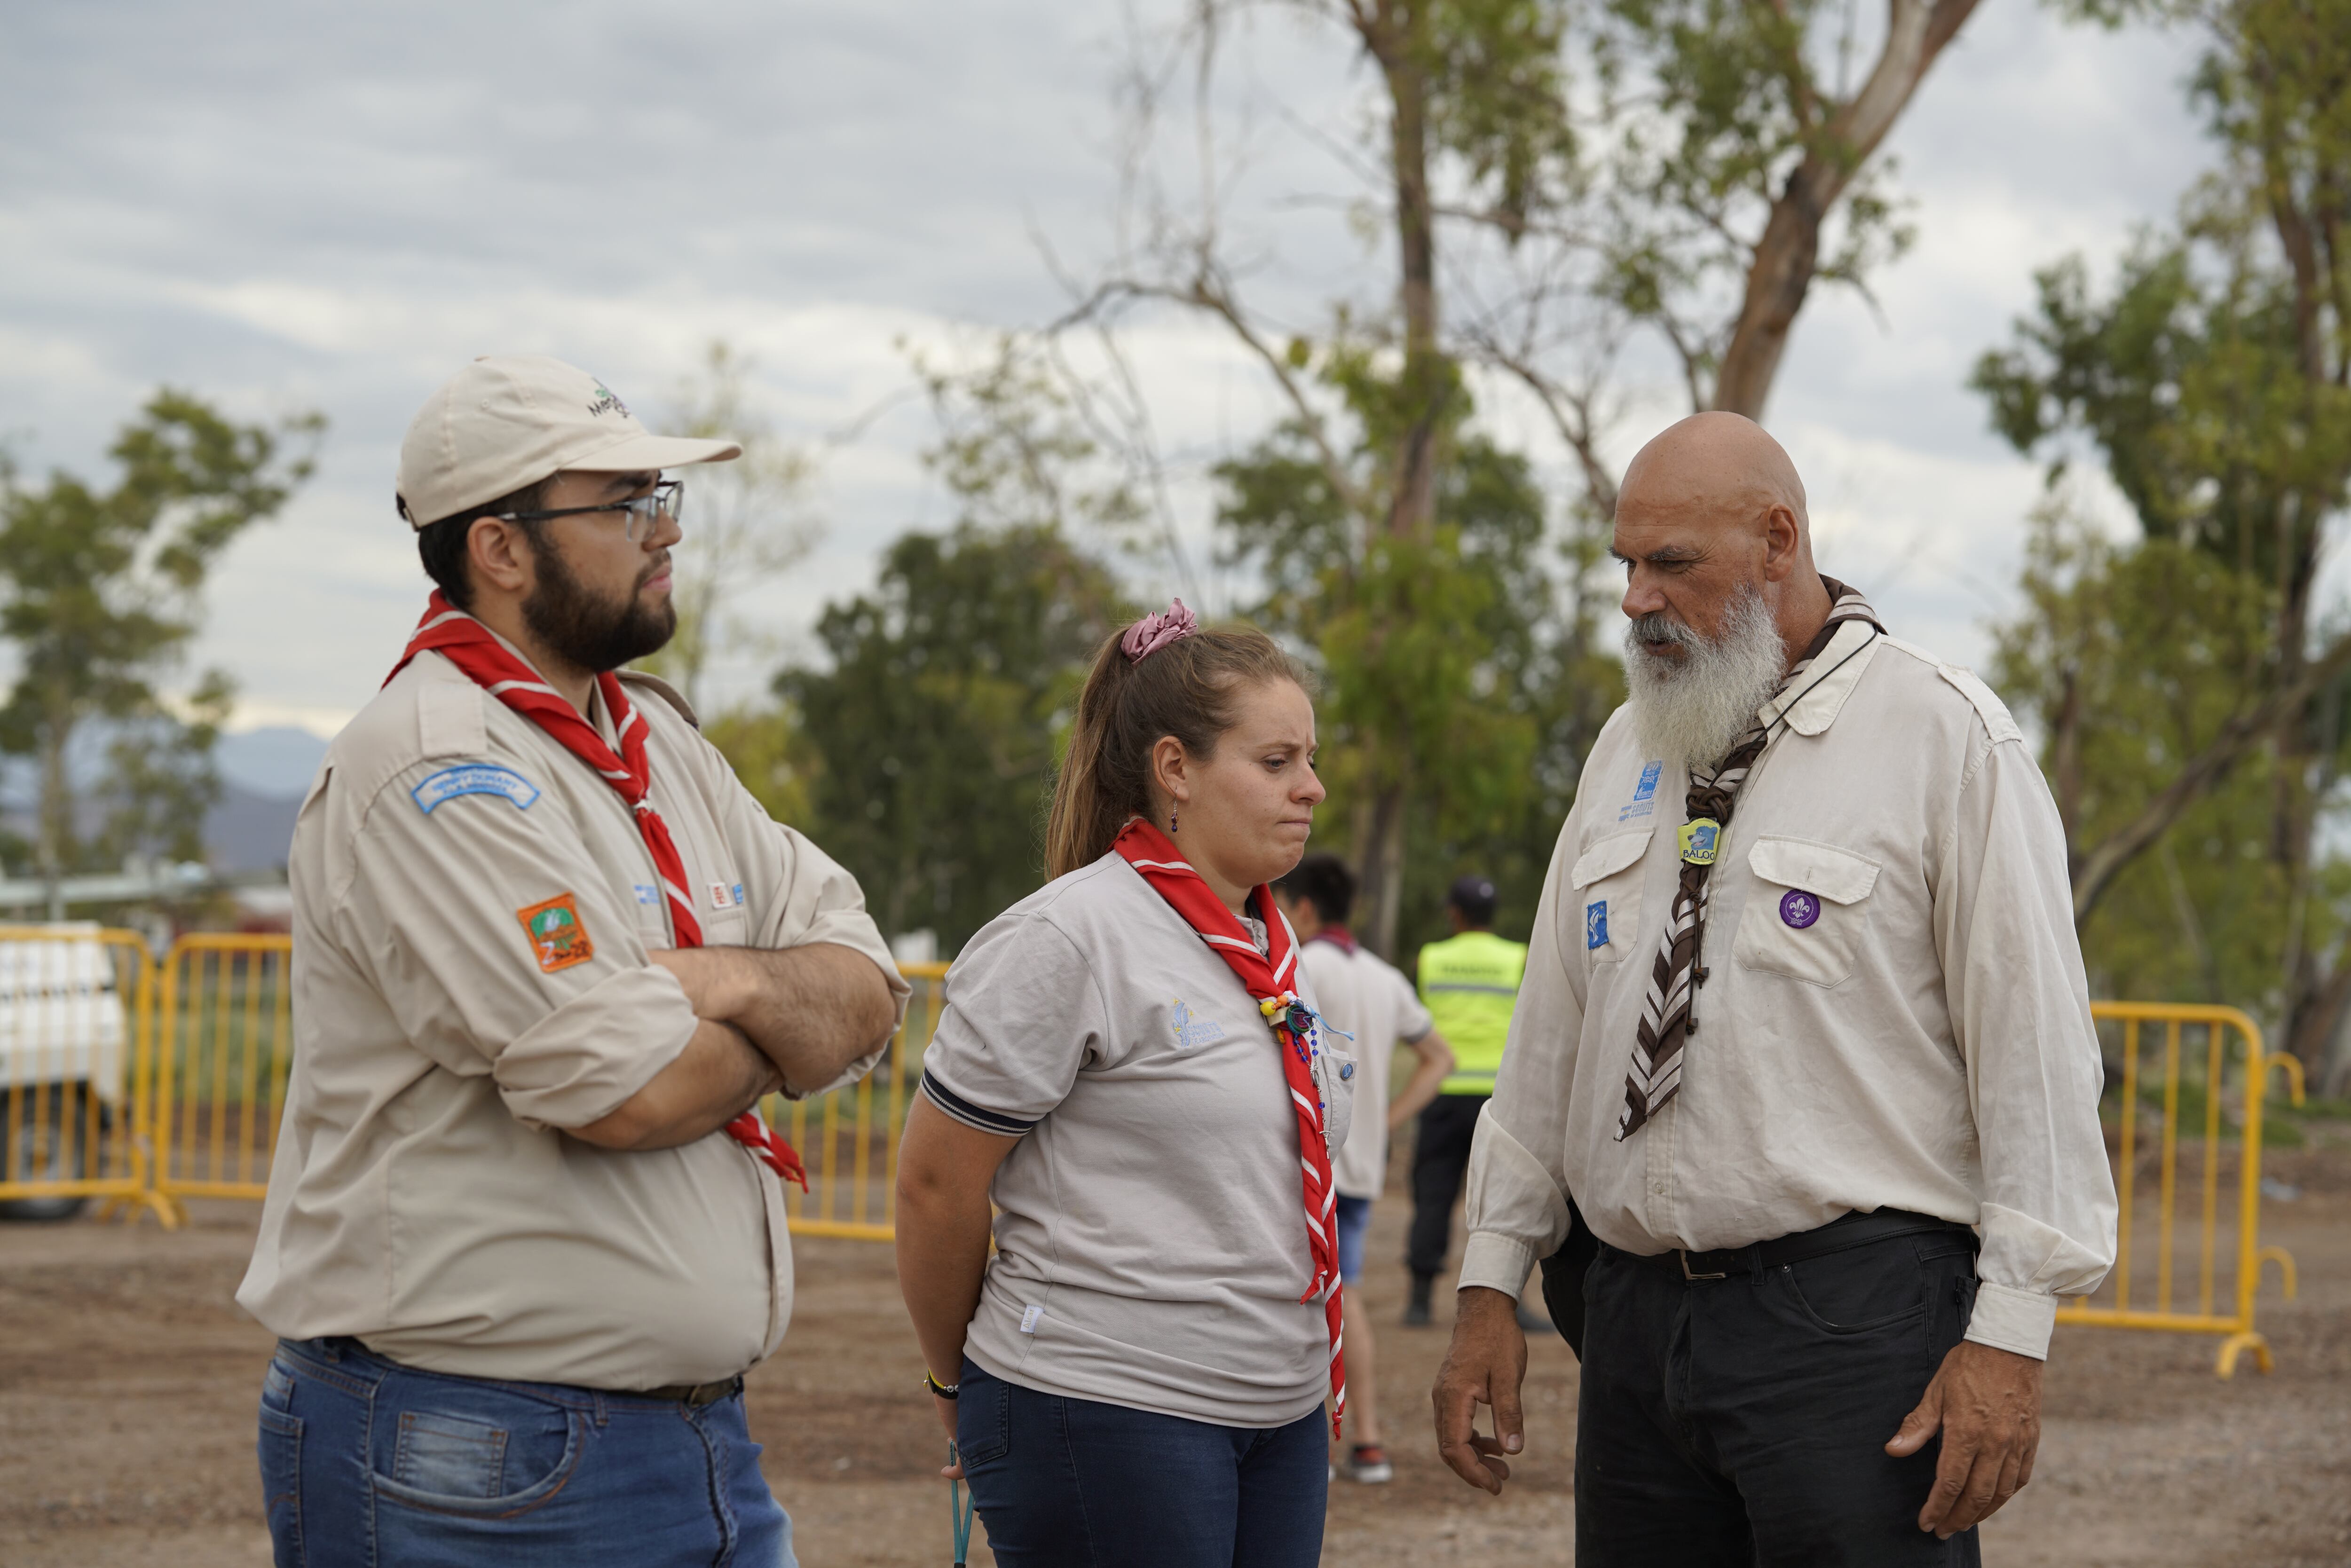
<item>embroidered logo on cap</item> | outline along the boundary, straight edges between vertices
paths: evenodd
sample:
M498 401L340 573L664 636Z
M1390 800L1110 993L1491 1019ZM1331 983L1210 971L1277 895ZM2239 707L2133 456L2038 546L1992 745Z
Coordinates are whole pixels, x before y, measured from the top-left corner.
M1816 895L1803 890L1790 890L1780 901L1780 914L1784 925L1796 929L1804 929L1815 923L1821 912L1821 903Z
M543 971L550 974L588 961L595 955L592 943L580 920L573 894L568 892L516 912L529 938L534 955Z
M1587 950L1595 950L1609 944L1607 907L1605 899L1588 904L1585 912L1586 926Z

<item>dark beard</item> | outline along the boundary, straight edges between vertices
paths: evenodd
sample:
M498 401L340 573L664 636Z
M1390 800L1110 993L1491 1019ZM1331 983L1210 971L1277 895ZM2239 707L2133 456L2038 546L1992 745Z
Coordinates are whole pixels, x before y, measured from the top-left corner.
M520 606L526 625L546 649L574 667L601 674L661 650L674 633L676 620L675 607L665 600L653 608L641 604L633 589L626 601L616 606L595 596L571 573L558 550L533 543L537 569L535 589ZM634 589L640 589L664 563L658 559L645 569Z

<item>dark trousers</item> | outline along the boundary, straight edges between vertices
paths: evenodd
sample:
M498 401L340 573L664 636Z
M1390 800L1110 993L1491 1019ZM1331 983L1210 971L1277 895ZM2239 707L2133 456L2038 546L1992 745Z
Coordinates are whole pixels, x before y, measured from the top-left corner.
M1975 1531L1940 1542L1916 1523L1934 1480L1938 1441L1902 1460L1883 1452L1947 1354L1961 1338L1975 1294L1973 1236L1958 1229L1896 1237L1809 1260L1697 1283L1605 1246L1588 1273L1574 1477L1579 1568L1653 1565L1979 1564Z
M1415 1276L1432 1277L1443 1271L1448 1251L1451 1212L1463 1186L1479 1114L1489 1097L1482 1094L1439 1094L1420 1113L1411 1176L1414 1209L1407 1242L1406 1265Z
M1052 1396L998 1379L967 1359L963 1363L956 1412L957 1445L987 1538L1001 1568L1313 1568L1321 1556L1329 1475L1327 1418L1321 1408L1274 1428L1229 1427L1100 1402Z

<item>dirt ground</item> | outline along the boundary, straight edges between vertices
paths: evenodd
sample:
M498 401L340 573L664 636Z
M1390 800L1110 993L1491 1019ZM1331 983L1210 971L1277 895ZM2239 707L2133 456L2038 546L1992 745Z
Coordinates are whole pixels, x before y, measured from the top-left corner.
M249 1248L255 1206L208 1204L178 1233L88 1220L57 1227L0 1226L0 1565L96 1568L159 1562L200 1568L267 1563L253 1455L255 1399L270 1341L230 1300ZM2035 1482L1985 1529L1987 1561L2009 1565L2351 1564L2351 1148L2273 1155L2271 1171L2302 1196L2265 1206L2263 1239L2288 1247L2300 1263L2300 1299L2281 1301L2273 1278L2259 1307L2279 1371L2216 1379L2209 1338L2062 1328L2047 1371L2045 1433ZM800 1239L799 1310L781 1354L750 1377L753 1424L809 1568L943 1563L949 1558L946 1490L935 1477L943 1445L915 1385L920 1365L897 1300L889 1249L870 1243ZM1427 1436L1426 1395L1446 1333L1390 1328L1402 1306L1402 1202L1391 1197L1375 1218L1370 1285L1397 1480L1388 1487L1333 1486L1325 1562L1373 1568L1433 1563L1570 1563L1575 1364L1555 1338L1535 1343L1527 1396L1532 1452L1499 1503L1468 1490L1439 1466Z

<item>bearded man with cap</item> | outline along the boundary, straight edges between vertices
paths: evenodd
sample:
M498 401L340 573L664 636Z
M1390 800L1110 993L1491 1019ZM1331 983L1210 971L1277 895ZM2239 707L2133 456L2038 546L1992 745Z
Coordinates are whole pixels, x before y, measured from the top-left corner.
M768 819L665 685L619 667L662 646L674 630L669 549L681 538L682 486L662 470L738 456L736 444L653 436L595 377L549 358L481 358L429 398L402 444L398 499L437 591L384 686L335 740L299 811L288 867L295 902L293 1067L257 1245L237 1300L281 1338L262 1393L258 1458L279 1563L793 1563L789 1521L762 1479L743 1415L742 1372L777 1348L789 1313L792 1271L780 1182L799 1166L755 1110L771 1091L799 1097L855 1081L886 1049L907 995L853 880L801 835Z
M1577 1207L1600 1243L1579 1284L1585 1310L1575 1450L1576 1562L1583 1566L1977 1563L1976 1526L2032 1475L2041 1376L2059 1297L2094 1291L2114 1260L2116 1207L2096 1113L2102 1078L2073 918L2063 831L2047 788L2008 710L1978 679L1891 635L1860 592L1815 570L1802 483L1778 444L1740 416L1709 413L1671 426L1628 466L1616 511L1613 552L1626 567L1628 701L1596 738L1547 877L1509 1049L1473 1147L1457 1328L1435 1390L1440 1453L1466 1481L1498 1493L1525 1440L1519 1395L1527 1352L1511 1307L1532 1262L1561 1253ZM1473 1432L1479 1403L1493 1407L1494 1435Z

